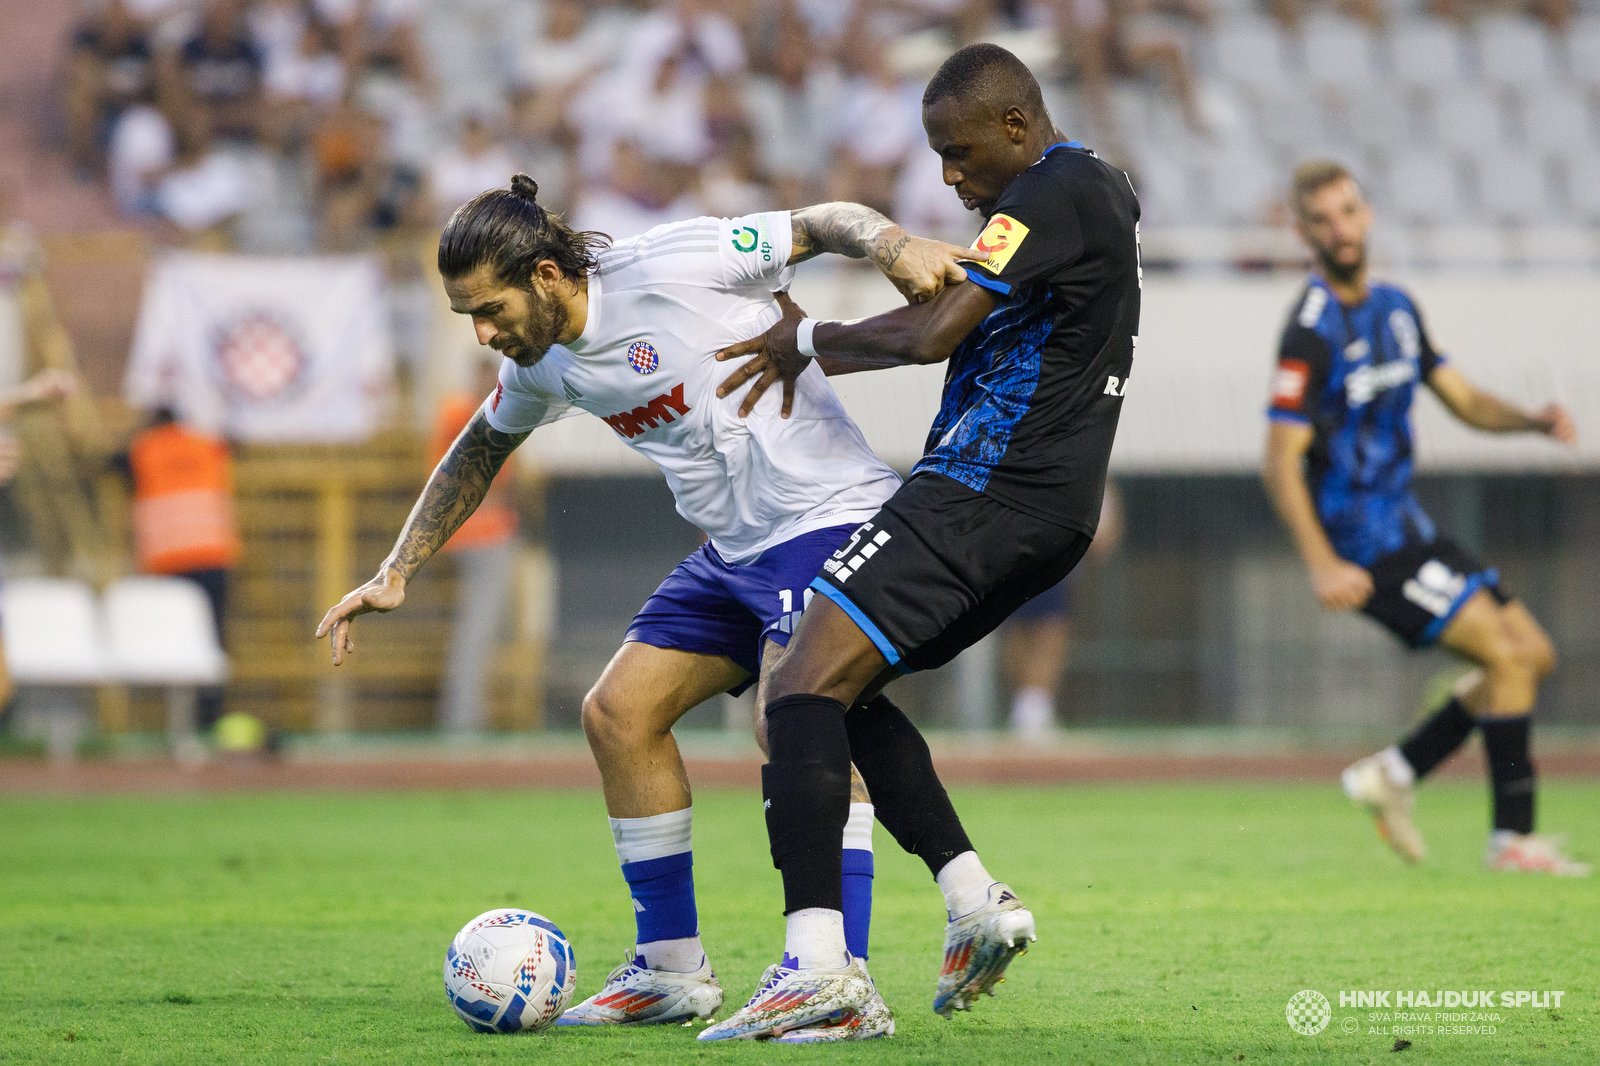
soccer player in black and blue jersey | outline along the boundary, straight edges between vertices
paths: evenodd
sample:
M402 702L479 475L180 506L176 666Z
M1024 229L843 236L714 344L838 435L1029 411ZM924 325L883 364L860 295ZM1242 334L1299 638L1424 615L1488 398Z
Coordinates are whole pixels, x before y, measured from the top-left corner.
M1137 201L1126 176L1057 130L1028 69L1004 48L980 44L961 49L941 67L923 94L923 123L948 185L988 222L975 245L988 259L966 265L967 278L928 301L857 322L817 322L793 307L761 338L727 349L721 356L758 354L718 392L760 373L742 408L768 383L793 381L814 357L830 371L949 361L941 405L912 476L824 567L810 587L815 593L764 693L771 763L763 771L769 837L785 890L786 954L742 1010L701 1034L701 1039L759 1038L787 1026L799 1005L831 1004L848 1017L861 990L839 929L841 837L848 813L851 757L873 797L878 821L933 872L946 900L945 960L932 1005L941 1015L965 1009L993 985L1034 934L1034 919L1011 890L987 874L938 780L925 741L880 690L899 673L941 665L997 627L1019 605L1055 585L1078 563L1096 532L1114 434L1132 366L1140 303Z
M1397 286L1368 281L1365 241L1373 216L1353 178L1337 163L1314 160L1297 168L1290 189L1298 229L1317 265L1283 332L1272 395L1264 476L1267 488L1310 572L1314 592L1325 609L1361 610L1414 649L1440 644L1476 666L1458 682L1450 699L1400 743L1349 767L1342 776L1345 792L1371 810L1380 833L1403 859L1415 862L1426 854L1413 820L1413 786L1461 745L1475 727L1482 733L1492 787L1493 825L1486 860L1489 868L1582 875L1589 869L1565 856L1555 839L1534 834L1535 773L1529 754L1531 717L1539 685L1555 664L1551 642L1526 607L1501 587L1497 573L1437 531L1412 494L1413 449L1410 410L1417 385L1425 384L1458 419L1485 432L1538 432L1570 445L1577 439L1571 417L1556 403L1532 414L1479 389L1435 351L1414 300Z

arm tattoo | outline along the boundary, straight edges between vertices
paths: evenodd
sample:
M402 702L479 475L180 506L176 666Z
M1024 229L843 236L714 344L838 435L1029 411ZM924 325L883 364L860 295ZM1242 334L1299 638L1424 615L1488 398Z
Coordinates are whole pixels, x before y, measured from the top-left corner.
M438 550L478 507L507 457L528 437L529 433L505 434L492 428L481 411L474 416L436 468L408 518L393 551L380 569L392 569L408 580Z
M792 212L792 242L791 263L798 263L827 252L858 258L872 255L883 269L891 268L910 238L899 227L879 212L863 205L843 202L835 202L803 208Z

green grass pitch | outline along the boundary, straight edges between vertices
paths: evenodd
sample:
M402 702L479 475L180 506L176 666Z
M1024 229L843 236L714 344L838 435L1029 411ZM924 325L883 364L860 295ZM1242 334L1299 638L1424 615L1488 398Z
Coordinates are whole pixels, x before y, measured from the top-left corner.
M679 1062L824 1060L855 1063L1357 1063L1600 1062L1600 916L1595 883L1488 874L1479 868L1485 818L1483 786L1443 783L1423 790L1419 817L1435 856L1421 868L1405 868L1381 849L1369 825L1331 786L1140 786L956 789L955 800L991 869L1011 882L1036 913L1041 939L991 1001L948 1022L929 1011L944 915L927 873L879 830L872 970L899 1019L894 1039L827 1048L696 1045L691 1029L549 1032L508 1037L471 1034L445 1005L440 974L446 941L472 915L498 905L522 905L550 915L575 941L581 997L592 993L632 940L631 913L596 792L550 792L0 800L0 1060L11 1062ZM754 793L704 790L697 798L696 850L702 932L732 1002L740 1002L781 947L780 895ZM1365 1011L1338 1008L1339 989L1473 989L1565 991L1561 1009L1499 1009L1495 1035L1417 1035L1396 1055L1393 1035L1369 1032ZM1550 782L1540 802L1544 825L1572 830L1580 856L1600 845L1600 786ZM1300 1036L1285 1023L1287 999L1307 987L1333 998L1333 1024L1318 1036Z

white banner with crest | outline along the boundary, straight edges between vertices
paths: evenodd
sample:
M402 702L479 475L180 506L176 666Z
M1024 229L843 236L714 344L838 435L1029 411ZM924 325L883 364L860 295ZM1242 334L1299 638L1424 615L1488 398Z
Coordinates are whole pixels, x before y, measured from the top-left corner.
M148 277L125 381L126 399L142 408L170 407L182 421L231 439L266 442L345 442L366 439L377 429L394 391L394 367L381 267L374 257L261 258L185 252L162 257Z

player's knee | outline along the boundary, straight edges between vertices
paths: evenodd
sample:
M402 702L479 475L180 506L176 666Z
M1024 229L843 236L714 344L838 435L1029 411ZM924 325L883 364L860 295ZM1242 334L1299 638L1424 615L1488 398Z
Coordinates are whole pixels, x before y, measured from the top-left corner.
M1503 679L1518 676L1528 671L1518 643L1507 637L1501 637L1480 650L1480 661L1485 674L1492 678Z
M1495 643L1495 656L1501 672L1529 676L1536 681L1541 681L1552 672L1556 664L1556 653L1550 639L1536 623L1525 617L1510 616L1505 618L1501 636Z
M626 750L640 743L643 739L637 716L629 714L623 702L608 689L597 686L584 697L581 713L581 722L591 748L596 752Z
M768 737L768 726L764 709L759 709L755 717L754 724L754 731L755 739L763 755L770 758L770 749Z
M1523 657L1528 669L1541 681L1554 671L1557 662L1557 656L1553 645L1548 636L1541 631L1525 635L1522 642Z

